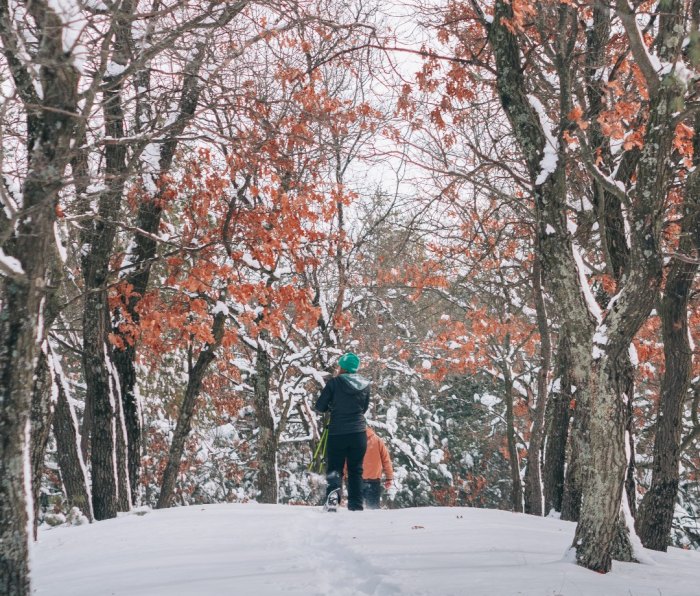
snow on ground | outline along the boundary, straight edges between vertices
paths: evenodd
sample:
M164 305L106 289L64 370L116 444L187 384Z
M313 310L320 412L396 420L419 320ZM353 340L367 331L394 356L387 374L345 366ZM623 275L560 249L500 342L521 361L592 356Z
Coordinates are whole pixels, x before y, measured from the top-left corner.
M506 596L697 596L700 592L700 553L671 549L668 554L646 551L656 563L649 565L614 563L613 571L605 576L576 567L566 554L576 526L572 523L492 510L464 508L425 508L327 513L314 507L237 504L186 507L128 515L91 525L58 528L42 531L32 556L34 594L56 596L151 596L212 595L268 596L355 595Z

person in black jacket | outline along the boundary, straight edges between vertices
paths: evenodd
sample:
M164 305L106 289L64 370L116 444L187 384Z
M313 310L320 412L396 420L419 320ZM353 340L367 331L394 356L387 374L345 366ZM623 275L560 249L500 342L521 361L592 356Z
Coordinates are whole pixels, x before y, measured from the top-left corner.
M363 460L367 446L366 425L364 415L369 406L370 388L370 381L355 373L360 365L360 360L354 353L348 352L341 357L338 363L340 370L338 375L330 379L323 389L314 407L320 412L330 411L330 421L328 427L327 452L327 482L326 497L335 490L339 491L344 467L347 465L348 475L348 510L363 510L362 490Z

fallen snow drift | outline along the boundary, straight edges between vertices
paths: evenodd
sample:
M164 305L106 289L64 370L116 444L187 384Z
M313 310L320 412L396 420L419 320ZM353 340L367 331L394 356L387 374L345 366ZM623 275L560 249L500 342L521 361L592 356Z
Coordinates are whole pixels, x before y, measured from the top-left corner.
M42 531L32 556L34 591L38 595L69 596L288 595L413 595L652 596L697 596L700 592L700 553L671 549L668 554L646 551L654 565L614 563L613 572L603 576L573 565L566 552L574 534L574 523L491 510L464 508L424 508L354 512L323 513L319 508L249 504L186 507L128 515L87 526L63 527Z

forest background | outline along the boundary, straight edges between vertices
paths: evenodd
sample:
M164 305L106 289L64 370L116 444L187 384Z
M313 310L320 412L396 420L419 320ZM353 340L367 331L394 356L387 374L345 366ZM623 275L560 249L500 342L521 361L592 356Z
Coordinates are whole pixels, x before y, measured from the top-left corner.
M636 534L647 548L699 547L700 379L694 354L698 325L698 81L700 2L455 1L416 3L249 0L0 0L2 58L0 183L0 592L29 593L28 546L38 524L105 520L131 508L256 500L263 503L318 504L323 478L306 470L323 428L311 406L341 353L358 352L374 388L368 423L388 442L397 473L386 506L457 505L498 508L577 521L576 562L605 573L614 559L635 560Z

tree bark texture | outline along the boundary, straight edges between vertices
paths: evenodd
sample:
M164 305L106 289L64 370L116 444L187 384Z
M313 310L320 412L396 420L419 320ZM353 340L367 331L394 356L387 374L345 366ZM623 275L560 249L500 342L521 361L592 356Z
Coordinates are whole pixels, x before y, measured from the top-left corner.
M28 167L23 186L22 213L11 241L2 248L20 261L24 273L14 278L5 278L2 288L4 309L0 313L0 593L6 596L26 596L30 591L28 560L28 534L33 508L30 486L31 462L29 439L29 423L34 371L39 351L44 301L54 235L57 202L70 152L70 142L77 103L78 74L73 65L71 56L62 50L63 22L45 0L28 1L24 7L37 26L36 34L39 38L34 58L38 73L21 63L16 50L19 44L6 0L0 3L0 32L4 52L19 95L27 110ZM43 97L37 95L35 83L42 87Z
M105 167L106 187L100 194L98 201L98 218L86 226L83 241L90 247L83 260L83 274L86 294L83 321L83 352L86 392L91 396L93 417L91 458L93 469L93 504L96 520L115 517L118 510L128 510L131 505L131 495L125 470L127 449L121 431L124 422L121 412L120 393L113 384L111 354L108 337L111 327L107 291L109 276L109 261L112 256L118 216L124 189L126 170L126 144L115 142L105 146ZM102 92L102 108L105 125L105 136L114 139L124 138L124 114L122 104L123 76L107 73L104 78ZM128 1L115 16L115 33L112 60L124 68L129 62L129 47L131 8Z
M678 488L683 406L690 386L692 370L693 351L690 345L688 323L688 307L693 284L698 268L696 257L693 263L675 258L667 277L666 285L659 309L664 347L665 369L661 382L660 400L656 423L651 486L642 500L637 521L637 531L645 547L666 552L669 542ZM691 173L686 192L679 250L681 254L696 255L700 242L700 176L697 169ZM696 123L696 136L700 130Z
M82 356L86 390L91 395L92 413L90 460L91 460L93 509L96 521L116 517L118 511L117 490L116 449L116 418L114 398L110 385L110 380L105 361L105 344L107 316L106 301L103 291L87 291L85 297L83 323L83 351ZM104 282L104 278L100 279L90 274L86 274L86 286L93 287Z
M43 349L39 351L32 394L31 417L31 458L32 480L32 497L34 508L33 539L37 540L38 519L39 515L41 483L43 477L45 452L50 434L53 411L53 405L51 397L52 383L47 357Z
M610 571L614 539L627 460L625 452L626 407L621 398L626 390L625 371L630 343L651 310L662 279L660 240L662 218L657 215L662 211L670 175L673 129L667 126L668 117L684 93L682 87L673 75L665 77L662 85L653 68L649 69L647 53L638 45L642 42L629 4L623 0L617 0L616 10L629 38L632 52L647 80L650 95L649 118L636 171L637 181L631 198L630 227L630 257L624 285L596 335L598 348L602 353L596 363L593 379L594 391L590 391L590 447L584 467L584 489L581 514L574 541L578 563L590 569L602 572ZM672 31L678 14L679 6L672 1L660 24L660 31ZM661 34L662 55L679 50L680 36L676 35L676 48Z
M535 255L533 270L533 291L536 308L538 329L540 337L540 368L537 379L537 401L533 410L534 419L531 428L527 466L524 479L524 509L525 513L541 516L547 511L543 509L543 497L541 455L545 429L545 416L548 398L548 386L551 361L551 344L548 319L542 287L542 272L539 256Z
M256 370L253 384L254 388L253 405L258 426L257 445L258 480L259 502L276 504L278 500L277 453L277 440L270 402L270 357L267 346L267 340L269 336L265 331L260 331L256 353Z
M571 392L571 383L568 372L570 365L568 354L569 349L566 334L562 329L557 351L557 376L559 380L559 391L554 393L548 405L551 413L548 419L548 427L543 470L544 502L544 514L547 515L552 510L562 512L563 518L563 509L562 505L566 464L567 442L569 431ZM576 466L569 463L569 471Z
M56 397L55 411L53 418L53 430L57 448L57 457L59 469L68 504L70 508L76 507L92 522L94 518L85 464L80 447L80 439L76 415L69 400L69 393L62 370L54 364L53 374Z
M573 384L577 387L576 417L579 421L572 434L572 447L580 461L583 496L574 545L578 564L604 573L610 570L615 525L618 521L626 460L624 438L626 418L621 398L624 388L620 378L621 365L634 335L650 311L654 293L660 280L660 262L658 248L659 230L654 227L657 220L651 213L658 211L668 171L656 166L665 162L670 145L668 135L658 134L660 110L653 109L671 99L661 92L653 102L649 130L659 138L648 139L650 145L640 159L647 167L638 167L638 192L646 191L634 209L632 225L636 226L631 253L635 266L628 273L626 287L604 322L588 294L587 282L579 268L566 221L566 153L560 148L566 145L560 138L556 168L542 179L540 166L547 139L532 99L526 96L516 35L503 23L512 18L512 6L499 0L489 32L489 39L497 65L497 87L502 105L510 121L533 183L543 268L571 342ZM558 9L562 31L568 31L554 42L555 63L559 80L559 121L565 124L572 107L569 61L573 51L577 25L576 10L562 4Z

